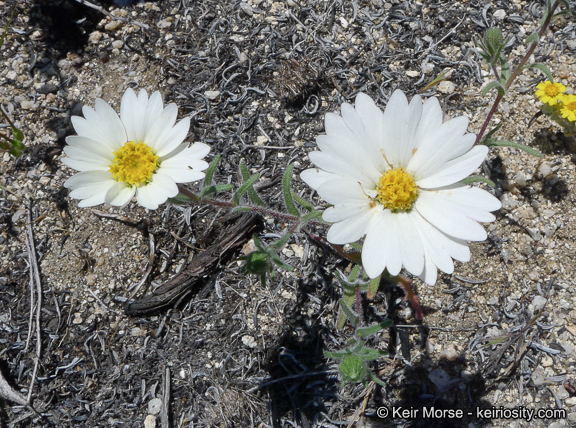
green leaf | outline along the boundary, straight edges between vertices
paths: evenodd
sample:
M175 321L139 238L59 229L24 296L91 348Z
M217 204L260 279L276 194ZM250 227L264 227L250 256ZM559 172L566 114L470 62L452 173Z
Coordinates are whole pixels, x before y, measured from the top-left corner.
M481 93L484 97L490 90L495 89L497 90L499 94L504 95L506 91L505 92L505 87L500 82L496 81L492 81L487 85Z
M258 206L267 207L267 205L259 196L252 185L248 190L248 196L252 203ZM248 180L250 176L248 169L243 159L240 163L240 170L242 177L244 181Z
M519 149L537 157L541 157L544 155L536 149L515 142L499 140L490 139L482 143L490 147L510 147Z
M438 84L442 81L446 79L447 75L447 72L441 72L438 76L429 83L423 88L418 93L422 93L426 91L434 86Z
M502 127L503 123L502 121L501 123L497 124L493 129L488 132L483 140L487 140L489 139Z
M282 185L283 194L286 207L287 211L292 215L300 217L300 213L296 206L295 206L290 187L291 187L292 172L294 168L294 164L290 164L286 170L283 176Z
M237 190L233 196L232 201L233 205L239 205L241 197L247 192L250 188L259 178L259 175L260 174L256 173L243 183L241 187Z
M367 295L369 298L373 298L378 290L380 283L381 279L381 275L379 275L379 276L370 280Z
M370 379L379 385L385 388L386 386L386 384L375 375L375 374L368 370L368 375Z
M348 355L350 355L350 353L345 351L337 351L333 352L329 351L324 351L323 353L325 357L333 359L342 359L346 357Z
M349 279L350 281L354 281L357 279L360 272L360 266L361 265L357 264L352 268L350 275L349 274Z
M366 366L362 358L356 355L348 354L350 355L345 356L339 367L339 369L345 381L357 382L363 380L367 370Z
M489 179L485 177L481 176L471 176L461 180L461 183L468 185L473 183L476 182L483 182L490 186L494 188L495 187L495 183Z
M391 320L386 320L382 322L368 327L358 328L356 332L360 338L365 338L372 334L387 328L391 326L394 322Z
M8 30L10 26L14 16L16 9L16 3L15 3L13 8L11 16L8 22L0 39L0 48L3 44Z
M203 188L199 196L199 199L203 199L209 195L219 192L225 192L230 190L234 188L234 185L224 184L222 185L212 185Z
M530 68L534 68L539 70L542 71L551 82L554 83L554 79L552 74L548 68L543 64L539 63L534 63L532 64L528 64L524 66L524 69Z
M511 76L511 72L509 64L507 60L506 59L501 57L500 59L501 69L501 73L502 83L506 84L505 83L509 80Z
M203 187L207 187L212 185L213 179L213 177L221 157L222 156L218 153L210 164L206 172L206 174L203 183Z
M340 307L346 316L346 317L352 324L355 328L358 325L359 321L359 316L356 314L354 312L346 303L341 297L339 300L340 306Z
M287 243L291 237L291 233L286 233L282 238L270 246L275 249L279 249Z
M294 268L290 265L284 262L275 254L272 257L273 262L279 267L287 271L294 271Z
M292 192L292 196L294 200L304 207L308 212L314 211L314 208L312 204L308 201L298 195L294 192Z
M526 38L526 44L537 43L539 42L539 36L537 32L535 32Z
M247 273L262 275L268 272L272 269L268 261L268 255L264 252L258 251L254 251L246 256L238 258L240 260L246 260L246 264L242 268L242 273L246 274Z
M322 221L322 216L323 212L321 211L313 211L301 217L300 221L299 228L302 228L304 226L309 222L314 220L318 220Z
M502 45L503 41L503 37L500 29L496 27L491 27L493 28L488 29L485 36L485 39L489 47L491 47L495 49L499 48Z
M195 199L189 196L179 193L179 194L172 198L168 198L169 202L179 205L188 204L193 201L195 202L198 201L198 198Z
M383 350L378 350L370 348L364 347L360 350L359 354L364 361L376 360L377 359L383 356L387 356L389 354L387 351Z

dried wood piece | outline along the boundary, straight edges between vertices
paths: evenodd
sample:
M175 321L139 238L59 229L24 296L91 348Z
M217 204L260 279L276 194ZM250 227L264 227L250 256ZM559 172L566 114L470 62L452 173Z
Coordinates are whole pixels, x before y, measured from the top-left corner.
M235 217L236 221L229 227L224 230L216 243L210 246L203 252L195 257L182 271L160 286L149 295L133 301L129 301L125 306L125 313L130 316L143 316L157 313L172 307L188 295L200 289L206 278L212 274L219 264L228 262L235 251L243 246L250 238L258 226L260 216L254 213L248 212Z

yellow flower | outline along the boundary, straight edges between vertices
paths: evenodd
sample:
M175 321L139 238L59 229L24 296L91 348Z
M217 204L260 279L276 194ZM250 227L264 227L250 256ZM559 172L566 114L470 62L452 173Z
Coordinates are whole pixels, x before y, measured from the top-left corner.
M561 95L560 100L559 98L560 103L558 107L559 112L562 117L572 122L576 122L576 95Z
M559 83L554 83L550 81L545 81L540 83L536 87L536 97L544 103L546 103L552 106L557 104L559 101L559 99L566 90L566 88L563 84Z

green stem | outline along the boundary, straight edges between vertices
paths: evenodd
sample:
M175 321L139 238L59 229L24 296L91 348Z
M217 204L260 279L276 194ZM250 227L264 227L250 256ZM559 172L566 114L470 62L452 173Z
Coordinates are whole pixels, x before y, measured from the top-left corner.
M510 88L514 80L518 77L523 68L526 64L538 45L539 40L543 37L548 27L556 9L557 9L560 4L559 0L553 4L540 29L538 32L538 40L531 43L526 53L504 86L506 93ZM474 145L479 144L484 134L493 115L497 109L501 100L503 99L504 94L499 93L483 125L479 134L478 134Z
M249 206L248 209L261 215L269 215L287 222L295 222L296 224L290 229L289 233L293 233L298 227L301 221L299 217L260 206ZM214 206L224 208L232 209L236 207L232 202L209 198L203 198L201 201L196 194L181 185L178 185L179 192L196 202L202 202ZM310 224L326 226L328 224L317 220L313 220L308 223Z

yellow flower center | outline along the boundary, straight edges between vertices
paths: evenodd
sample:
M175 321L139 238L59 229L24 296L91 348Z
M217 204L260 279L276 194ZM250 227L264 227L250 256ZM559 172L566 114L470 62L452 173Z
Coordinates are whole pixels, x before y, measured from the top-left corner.
M565 104L564 103L564 107L568 110L572 112L576 112L576 100L573 101Z
M401 210L405 211L411 208L418 195L418 189L414 177L402 168L394 168L385 172L380 178L377 189L378 191L378 200L387 208L395 212Z
M114 159L109 170L112 174L115 180L121 182L126 182L129 186L135 185L139 187L149 181L159 165L158 160L159 157L155 155L150 147L142 142L136 143L131 141L124 144L122 148L114 152Z
M549 84L545 87L544 91L548 97L556 97L560 92L559 88L555 85L553 84Z

